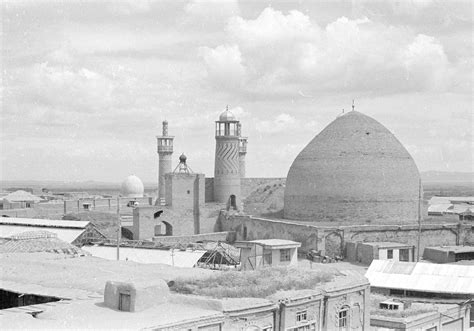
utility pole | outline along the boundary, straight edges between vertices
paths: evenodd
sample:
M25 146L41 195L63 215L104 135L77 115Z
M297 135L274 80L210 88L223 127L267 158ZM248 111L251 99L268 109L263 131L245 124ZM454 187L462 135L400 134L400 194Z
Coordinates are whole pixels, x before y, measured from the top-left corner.
M418 206L418 233L417 252L417 262L421 261L420 260L420 255L421 237L421 218L422 220L421 213L421 201L422 197L421 196L421 177L419 180L419 187Z
M121 227L120 208L120 197L117 197L117 248L116 254L117 256L117 261L121 260L120 259L120 255L119 251L121 235Z

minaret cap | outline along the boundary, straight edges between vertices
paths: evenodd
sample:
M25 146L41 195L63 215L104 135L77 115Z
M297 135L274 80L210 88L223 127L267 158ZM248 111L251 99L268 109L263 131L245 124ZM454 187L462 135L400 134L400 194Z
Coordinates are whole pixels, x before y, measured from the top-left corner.
M220 114L219 119L220 122L236 122L238 121L232 112L229 111L228 106L226 106L226 110Z

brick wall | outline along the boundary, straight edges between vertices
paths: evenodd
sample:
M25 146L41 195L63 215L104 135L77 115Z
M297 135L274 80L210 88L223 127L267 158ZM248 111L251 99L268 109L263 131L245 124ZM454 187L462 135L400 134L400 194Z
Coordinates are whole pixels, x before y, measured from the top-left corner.
M293 240L302 243L301 251L307 251L311 249L321 250L323 254L330 256L340 255L346 242L351 241L379 242L379 241L404 243L415 246L415 258L417 255L418 225L382 225L360 226L320 227L313 224L301 224L289 221L271 220L244 215L233 215L221 211L216 226L222 231L236 231L236 240L244 240L267 239L273 238ZM425 247L443 245L474 244L474 227L469 224L454 223L450 224L422 224L420 247L422 252Z

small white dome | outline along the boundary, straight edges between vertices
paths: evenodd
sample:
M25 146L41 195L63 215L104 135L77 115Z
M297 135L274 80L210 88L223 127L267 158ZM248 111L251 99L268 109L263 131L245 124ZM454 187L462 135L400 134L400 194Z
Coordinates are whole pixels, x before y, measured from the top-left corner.
M121 195L125 197L132 198L138 198L143 197L144 193L144 186L142 182L138 177L134 175L129 175L123 182L121 186Z

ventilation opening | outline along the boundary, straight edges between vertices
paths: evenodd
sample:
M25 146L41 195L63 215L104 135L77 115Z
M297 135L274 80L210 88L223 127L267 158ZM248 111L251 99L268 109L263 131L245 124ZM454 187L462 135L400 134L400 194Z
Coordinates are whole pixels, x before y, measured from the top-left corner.
M64 299L55 297L38 295L12 292L0 288L0 309L5 309L9 308L26 306L44 303L53 302L59 301Z

